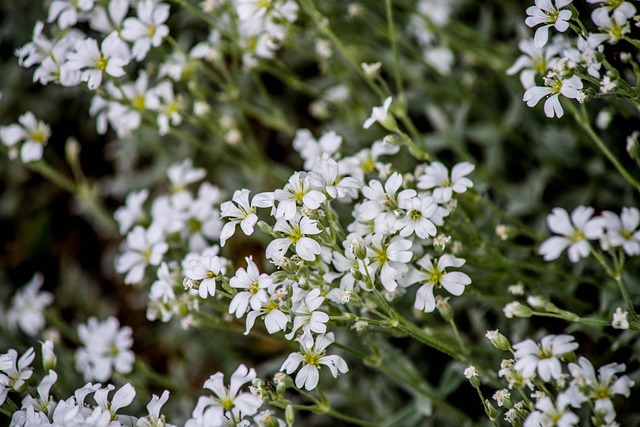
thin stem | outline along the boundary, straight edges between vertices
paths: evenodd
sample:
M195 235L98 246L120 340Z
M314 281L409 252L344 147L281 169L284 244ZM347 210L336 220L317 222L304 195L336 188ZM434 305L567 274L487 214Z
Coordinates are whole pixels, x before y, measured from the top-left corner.
M606 271L615 281L618 286L623 297L627 305L627 308L632 317L633 321L638 321L638 316L636 312L632 301L624 283L622 279L622 275L621 266L619 266L617 271L611 268L606 260L602 254L592 248L591 252L598 261L603 267Z
M458 342L460 349L465 358L465 360L468 354L466 347L463 340L462 339L454 319L451 319L450 322L449 322L454 332L455 337Z
M393 54L393 65L396 87L396 91L399 97L403 99L403 86L401 73L400 68L398 51L395 31L395 27L393 19L392 4L391 0L385 0L386 6L386 10L387 20L389 35L391 42Z
M600 150L614 166L627 182L640 191L640 182L631 175L611 152L594 130L591 125L584 105L582 103L580 112L571 102L566 103L574 116L574 117L578 123L589 136Z

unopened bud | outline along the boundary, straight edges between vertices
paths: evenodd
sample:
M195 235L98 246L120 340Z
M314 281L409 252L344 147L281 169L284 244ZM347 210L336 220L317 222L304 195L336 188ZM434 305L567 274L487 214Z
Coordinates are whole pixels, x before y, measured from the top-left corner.
M360 281L364 281L365 278L363 274L359 270L355 268L351 268L350 272L353 277L357 280Z
M57 363L57 358L54 352L54 344L52 340L48 339L42 343L42 360L44 371L48 373L51 370L55 370Z
M504 314L507 318L520 317L522 318L531 317L533 311L529 307L518 302L514 301L515 302L508 303L503 309Z
M292 405L287 405L285 409L285 420L288 426L293 426L295 420L295 416L294 409Z

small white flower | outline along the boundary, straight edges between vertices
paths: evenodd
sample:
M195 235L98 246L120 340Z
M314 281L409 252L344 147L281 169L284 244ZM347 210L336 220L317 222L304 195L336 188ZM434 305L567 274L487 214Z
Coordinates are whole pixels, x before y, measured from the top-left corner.
M464 371L463 373L465 377L465 378L470 379L479 375L477 369L476 370L475 366L468 366Z
M301 345L299 353L292 353L285 361L280 369L288 374L291 374L296 371L302 362L303 366L298 373L295 380L296 387L305 389L309 391L314 389L318 385L320 365L324 365L328 367L335 379L339 374L348 372L348 366L342 357L335 355L326 355L326 349L330 344L334 342L334 336L332 332L327 334L317 336L312 346Z
M449 176L449 172L446 166L439 162L433 162L425 168L424 174L418 177L418 181L417 187L421 189L432 189L434 200L438 203L446 203L452 199L453 193L463 193L469 188L473 187L473 182L465 176L469 174L476 168L472 163L464 162L455 165L451 171L451 176Z
M329 158L318 161L311 172L308 175L310 184L314 189L322 191L331 199L336 199L349 198L353 199L357 198L358 193L362 186L360 181L352 177L346 177L341 173L339 165L335 160Z
M611 326L616 329L620 329L624 330L629 329L628 312L626 311L623 312L621 308L617 307L613 315Z
M72 71L81 71L81 81L86 82L89 90L95 90L101 85L104 74L117 78L125 75L124 67L129 63L130 55L127 45L115 35L111 35L104 39L100 47L95 39L90 38L76 43L74 51L68 54L65 67Z
M590 207L578 206L572 213L570 218L566 210L562 208L554 208L551 214L547 216L547 222L549 229L559 235L550 237L541 244L539 249L539 253L547 261L556 260L567 247L569 258L574 263L578 261L582 258L588 257L591 247L588 240L599 239L603 233L604 220L601 218L592 218L594 209Z
M147 406L148 415L137 420L136 427L173 427L172 425L168 424L164 421L164 417L160 413L162 406L169 400L169 391L165 390L160 397L154 394Z
M322 232L317 226L317 221L311 219L306 216L296 215L294 218L288 221L282 218L277 220L273 230L280 233L283 237L277 238L270 242L266 249L266 256L275 263L283 259L290 246L294 244L296 253L301 258L307 261L314 261L316 256L321 253L321 246L316 240L305 236L310 235L316 235Z
M12 329L20 328L24 333L30 336L35 336L45 326L44 309L53 302L53 295L47 291L39 291L44 281L42 273L36 273L28 283L16 293L12 299L10 308L7 312L6 319L8 326Z
M393 116L388 115L389 108L392 102L392 97L387 97L384 102L382 106L378 107L373 107L371 115L363 124L364 129L369 129L374 123L378 122L386 128L389 126L388 122L390 122L389 117L394 123Z
M556 75L550 77L545 77L544 82L545 86L533 86L526 90L523 96L523 101L525 101L529 107L534 107L543 97L547 97L544 106L545 115L551 119L555 116L559 118L565 114L559 100L560 93L567 98L573 99L577 99L580 95L583 84L579 77L575 76L564 79Z
M137 17L131 17L124 20L121 33L123 38L128 41L133 42L132 54L137 61L141 61L145 58L151 47L159 47L163 40L169 33L169 27L163 23L168 19L170 10L169 6L156 0L143 0L137 3Z
M0 127L0 138L3 144L9 147L14 147L17 143L22 142L20 150L21 160L25 163L42 159L44 147L47 143L51 133L50 127L42 121L37 120L35 116L30 112L26 112L18 118L19 124L14 124L7 126Z
M559 10L570 4L573 0L554 0L552 4L552 0L535 0L535 6L530 6L526 11L528 16L525 21L527 26L532 27L542 24L536 31L534 37L535 46L541 48L547 43L548 37L548 30L552 25L558 32L565 32L569 27L569 20L572 15L571 11L566 9Z
M535 410L530 413L524 422L523 427L573 427L580 421L579 417L568 409L570 401L561 393L558 397L555 403L548 397L544 397L536 401Z
M129 229L139 221L145 217L145 213L143 209L143 203L147 200L149 193L147 189L144 189L137 192L132 192L127 196L124 207L123 205L115 211L114 216L119 225L120 234L123 235L129 231Z
M33 348L29 348L19 359L16 349L9 349L7 353L0 355L0 399L3 403L9 390L22 391L27 381L33 375L33 370L30 366L36 356Z
M610 247L622 247L625 253L630 256L640 255L640 230L638 227L640 224L640 212L637 208L631 207L623 207L620 216L610 211L604 211L602 214L604 221L605 234L602 238L601 247L606 250ZM602 245L604 241L607 245Z
M245 314L248 308L255 311L260 309L269 299L266 289L273 284L273 279L265 273L260 274L257 265L253 262L252 257L246 257L247 269L241 268L237 269L235 275L230 279L229 284L232 288L241 289L242 291L237 293L230 302L229 307L229 314L235 314L238 319Z
M112 316L101 322L94 318L90 318L87 323L78 326L78 336L84 346L76 350L76 367L83 375L86 381L95 380L103 382L111 378L113 371L123 374L131 372L135 357L131 349L133 344L132 329L127 326L120 328L120 324L117 318Z
M276 218L283 218L286 220L292 220L298 211L298 206L303 206L306 208L313 210L320 208L321 204L326 200L326 196L320 191L311 189L309 180L305 173L299 172L295 172L290 178L288 182L282 190L278 189L274 191L274 198L278 203L275 215Z
M417 291L414 307L425 312L433 312L436 307L436 301L434 295L434 289L437 287L444 287L450 294L458 296L464 292L466 286L470 284L471 280L469 276L461 272L447 272L445 268L452 267L460 267L466 263L464 259L445 254L440 257L435 265L432 261L431 257L428 253L416 263L422 269L413 271L407 279L408 283L411 284L418 282L423 284Z
M406 237L414 234L423 240L436 235L437 230L430 217L436 213L437 209L437 204L435 204L431 196L418 196L402 202L398 206L406 211L406 215L396 224L396 228L400 231L400 236Z
M574 341L574 337L567 335L548 335L541 339L540 344L536 344L533 340L529 339L514 345L516 361L514 367L526 379L534 377L536 371L541 379L548 382L551 378L558 379L562 373L561 361L557 358L578 348L578 344Z
M231 201L226 201L220 205L221 215L222 218L228 218L232 219L223 226L220 237L220 245L224 247L225 241L235 233L236 225L239 224L243 232L248 236L253 233L255 224L257 223L258 219L254 205L249 203L249 198L250 190L245 189L235 191Z
M543 48L537 48L532 39L519 41L519 48L523 53L509 69L505 72L510 75L520 72L519 78L525 90L535 86L535 76L545 76L547 71L553 68L558 59L557 56L561 51L561 47L556 44L547 45Z
M284 337L290 340L293 339L298 329L302 328L303 334L298 339L300 343L307 347L311 347L313 343L312 333L321 334L326 333L326 324L329 320L329 316L325 313L319 310L324 302L325 298L320 295L320 289L316 288L308 293L297 303L292 307L291 311L295 316L291 332Z
M145 269L147 265L159 265L162 260L164 254L168 249L168 244L166 243L163 231L159 226L153 224L146 230L141 226L137 226L132 229L127 236L126 243L127 247L126 251L117 258L116 265L116 271L122 274L126 273L124 280L124 284L136 284L141 282L144 277Z
M398 286L397 280L408 268L406 264L411 260L413 253L409 250L412 246L412 242L399 236L393 237L390 241L386 242L385 236L379 234L375 234L367 248L367 252L370 261L371 275L379 271L381 283L388 292L393 292Z
M198 293L201 298L207 298L207 296L214 296L216 291L216 279L218 279L223 267L223 260L218 256L206 254L188 261L184 271L185 277L198 283Z
M85 20L88 16L87 14L94 6L94 0L53 0L49 7L49 12L47 22L51 23L57 20L58 27L63 30L75 25L79 19Z

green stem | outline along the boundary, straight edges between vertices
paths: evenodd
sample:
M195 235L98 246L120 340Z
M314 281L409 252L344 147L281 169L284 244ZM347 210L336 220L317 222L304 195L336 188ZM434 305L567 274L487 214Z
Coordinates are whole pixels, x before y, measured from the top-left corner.
M387 20L389 35L391 42L393 54L393 67L395 79L396 87L396 91L399 97L403 99L403 93L404 93L401 73L400 68L398 51L394 23L393 19L392 4L391 0L385 0Z
M640 182L633 177L622 165L606 146L602 140L593 129L590 123L584 104L582 104L579 112L572 102L568 102L564 104L567 105L573 114L577 122L590 137L603 154L605 155L627 182L640 191Z
M468 353L466 347L463 340L462 339L454 319L451 319L450 322L449 322L454 332L454 334L458 343L463 356L466 360Z
M594 256L603 267L606 271L615 281L618 286L623 297L627 305L627 309L631 315L634 322L638 322L638 316L636 312L632 301L624 283L622 279L622 273L620 270L621 267L618 267L618 271L614 271L608 263L602 254L592 248L592 253Z

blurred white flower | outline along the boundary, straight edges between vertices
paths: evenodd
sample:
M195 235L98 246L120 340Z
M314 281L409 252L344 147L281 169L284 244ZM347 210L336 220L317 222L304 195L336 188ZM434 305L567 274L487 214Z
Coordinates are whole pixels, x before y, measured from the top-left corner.
M35 336L45 327L44 309L53 303L53 295L47 291L39 291L44 281L42 273L36 273L30 281L25 286L18 290L12 299L11 305L6 314L6 320L9 327L14 330L18 328L30 336Z

